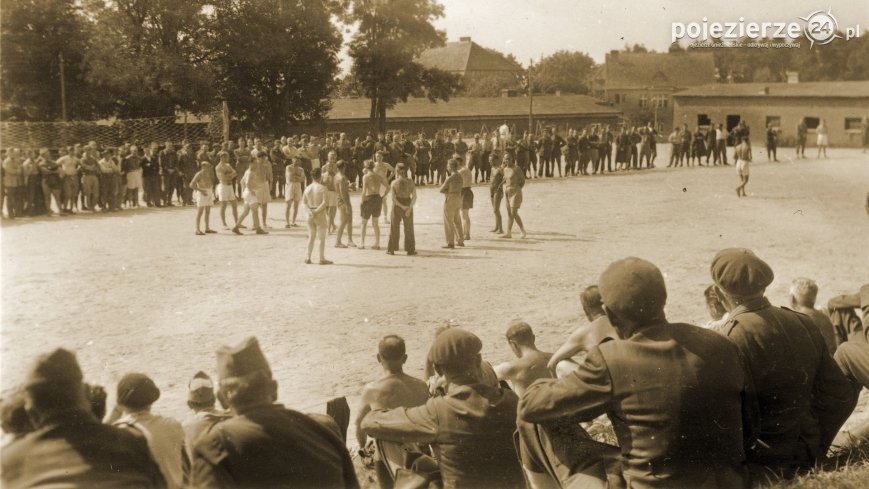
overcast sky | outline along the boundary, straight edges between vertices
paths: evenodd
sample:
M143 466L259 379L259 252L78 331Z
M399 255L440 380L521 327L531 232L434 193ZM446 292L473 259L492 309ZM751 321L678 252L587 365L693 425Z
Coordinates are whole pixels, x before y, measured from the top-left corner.
M831 9L841 29L859 24L864 32L869 26L869 0L826 0L822 2L777 0L726 0L714 2L663 0L629 1L539 0L439 0L445 7L445 16L437 21L435 26L446 31L448 41L456 41L462 36L470 36L477 44L514 54L525 66L532 57L535 61L560 49L584 51L598 62L603 62L605 53L613 49L622 49L626 43L639 43L658 51L666 50L670 43L671 22L699 22L705 15L709 22L737 21L741 17L755 22L796 21L814 11Z

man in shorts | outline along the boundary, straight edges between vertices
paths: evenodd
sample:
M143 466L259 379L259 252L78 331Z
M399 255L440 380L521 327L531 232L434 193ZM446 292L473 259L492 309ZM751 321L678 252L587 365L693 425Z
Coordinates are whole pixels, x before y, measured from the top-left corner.
M326 265L332 264L332 262L325 259L325 241L328 225L326 187L321 183L322 169L318 167L311 170L312 183L305 190L302 199L304 205L308 211L308 216L307 223L309 234L307 248L306 264L312 264L311 257L315 240L319 238L319 265Z
M387 186L386 179L374 171L375 163L368 159L365 163L365 167L363 179L361 213L362 220L361 233L361 244L360 249L365 249L365 240L368 220L371 219L375 235L375 245L371 248L375 250L380 250L380 236L379 219L382 208L382 198L381 191L382 187Z
M739 144L735 149L734 157L736 161L736 169L741 180L741 184L736 189L737 197L746 196L745 187L749 180L749 165L752 160L751 148L747 141L748 137L742 137Z
M268 205L271 200L271 188L273 179L272 166L268 159L268 152L259 148L255 159L257 163L256 168L261 178L260 183L256 190L257 199L259 202L262 216L261 221L261 226L264 230L268 228L267 221L267 215ZM261 143L258 145L261 147Z
M396 167L396 177L391 186L391 191L393 203L393 217L388 245L387 254L393 255L399 246L400 230L401 223L404 222L405 242L404 248L408 256L416 255L413 222L413 210L417 197L415 185L412 179L407 177L405 163L399 163Z
M523 190L525 179L522 170L517 168L509 154L504 154L504 190L507 201L507 229L505 234L500 236L504 238L512 238L512 230L514 221L518 225L524 240L527 236L521 218L518 213L520 207L523 199Z
M346 174L347 164L345 160L341 160L336 164L338 172L335 178L335 184L337 196L337 207L340 212L340 222L336 234L336 248L356 247L352 237L353 232L352 211L349 189L351 181ZM348 244L344 245L342 242L343 233L346 228L348 235Z
M236 225L233 229L234 234L241 234L239 230L241 224L250 212L251 213L256 234L269 234L260 225L258 209L261 204L257 197L257 190L263 186L263 178L258 168L259 164L258 158L250 161L250 165L241 180L241 187L243 188L242 197L244 201L244 207Z
M455 159L450 159L446 166L450 176L445 180L440 189L440 193L445 194L444 211L444 222L445 236L447 244L442 248L449 249L454 249L456 245L464 247L464 234L462 229L461 212L463 200L462 199L462 193L463 181L457 170L459 162Z
M303 184L305 181L305 175L304 170L301 165L301 161L299 157L292 157L292 164L287 166L285 170L285 178L286 182L285 197L286 204L285 217L286 224L285 228L297 227L296 221L298 210L298 205L301 200L303 191ZM292 221L290 217L292 211Z
M197 210L196 219L196 229L195 234L199 236L217 233L210 228L210 210L214 200L213 189L214 185L212 179L212 167L210 163L206 161L202 161L200 165L200 169L192 178L190 184ZM203 213L205 217L205 232L200 230Z
M464 234L464 240L470 240L470 229L471 225L469 213L470 209L473 208L474 195L471 187L473 183L472 170L471 166L472 162L468 158L463 158L459 155L458 161L460 168L458 172L462 179L462 208L461 212L462 220L462 227Z
M229 163L229 153L223 150L219 155L219 162L215 169L215 173L219 182L216 188L217 192L217 197L220 204L220 216L224 229L229 229L225 216L227 204L231 204L233 217L235 222L233 231L239 234L238 227L238 220L237 197L235 193L233 182L237 176L236 172Z
M386 201L386 196L389 192L389 181L390 175L394 175L395 169L392 165L384 161L384 152L380 151L380 152L375 153L375 160L373 168L374 173L380 176L383 182L380 191L382 211L386 222L389 223L389 216Z
M328 227L328 232L332 233L336 231L335 219L337 208L337 194L335 186L335 178L337 171L337 152L333 150L328 152L322 178L322 183L326 188Z

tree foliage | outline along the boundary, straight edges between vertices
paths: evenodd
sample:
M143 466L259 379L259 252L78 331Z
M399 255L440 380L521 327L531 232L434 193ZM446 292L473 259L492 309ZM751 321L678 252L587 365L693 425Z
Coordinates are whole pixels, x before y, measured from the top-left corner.
M588 93L587 80L595 64L592 58L581 52L575 52L560 50L542 59L533 69L532 84L535 92L552 93L559 91L581 94Z
M387 109L412 96L424 96L433 101L440 99L446 100L459 89L459 76L438 69L428 68L419 63L417 59L421 52L426 49L442 46L445 41L445 34L435 29L431 22L443 15L443 7L433 0L353 0L344 18L345 22L358 25L358 29L349 46L349 54L353 59L352 74L365 97L371 100L370 120L373 129L382 132L385 128L385 114Z

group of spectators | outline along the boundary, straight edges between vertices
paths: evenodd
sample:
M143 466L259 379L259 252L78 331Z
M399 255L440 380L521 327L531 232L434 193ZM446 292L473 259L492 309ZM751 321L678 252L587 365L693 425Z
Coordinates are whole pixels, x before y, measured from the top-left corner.
M764 484L810 470L825 458L829 449L869 433L838 433L855 406L859 391L869 385L869 283L856 294L832 298L825 313L814 308L818 285L806 278L793 281L791 309L773 306L764 295L774 276L770 266L748 249L724 249L712 258L706 301L712 320L704 327L670 321L663 312L668 294L661 271L648 261L632 257L610 263L596 285L585 288L579 299L588 322L579 327L554 354L539 350L530 324L511 321L504 342L516 358L494 366L481 357L482 340L470 331L453 325L438 329L425 359L425 381L403 372L408 358L404 338L389 334L379 342L377 356L383 375L364 387L356 417L356 446L352 450L375 467L382 487L507 488L590 487L733 488ZM236 346L217 349L217 383L205 372L197 372L186 387L190 417L182 422L151 412L161 392L149 376L139 373L125 374L117 386L117 406L107 414L105 389L87 384L73 352L62 349L37 357L21 388L3 398L2 482L4 487L282 487L355 488L360 486L346 439L351 416L344 398L329 402L326 415L301 413L277 403L277 382L256 338L250 338Z

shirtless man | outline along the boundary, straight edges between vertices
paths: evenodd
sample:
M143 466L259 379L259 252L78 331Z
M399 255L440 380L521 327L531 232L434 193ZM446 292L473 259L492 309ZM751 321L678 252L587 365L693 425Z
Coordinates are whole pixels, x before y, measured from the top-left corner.
M319 265L326 265L332 264L332 262L325 259L325 240L327 232L328 221L326 213L327 211L327 191L325 186L321 184L322 168L313 168L311 174L313 182L306 188L302 198L302 202L308 211L308 217L307 222L309 233L307 248L306 264L312 264L311 257L315 240L319 239Z
M356 437L361 454L368 455L364 450L367 443L367 434L361 427L362 421L369 412L374 409L389 409L403 407L407 408L419 406L425 404L430 396L427 385L424 381L408 375L403 372L403 367L407 359L405 343L401 337L394 335L387 335L380 340L378 347L377 361L383 367L384 375L379 379L364 386L361 396L361 404L356 416ZM389 443L383 443L385 453L380 454L381 459L386 459L401 463L400 455L402 447Z
M261 177L260 184L256 189L257 199L260 204L260 209L262 214L261 223L261 228L268 229L267 218L268 205L271 200L271 190L273 178L272 166L268 159L268 152L263 149L261 143L257 143L258 150L256 158L258 171Z
M352 238L353 232L352 208L349 191L350 182L346 174L346 161L340 160L336 165L338 173L335 177L335 184L337 196L337 207L340 212L340 222L336 234L336 248L357 247ZM341 240L346 229L348 236L348 244L344 245Z
M299 157L292 157L292 164L285 167L285 174L286 188L284 193L286 202L285 219L286 223L285 228L297 227L296 221L299 203L301 201L303 190L303 184L305 181L305 175L304 170L301 165L301 161Z
M522 220L518 213L520 207L523 199L523 189L525 182L524 174L522 170L516 167L511 156L508 153L504 155L504 192L507 203L507 226L506 233L500 236L504 238L512 238L512 230L514 221L519 227L523 239L527 237Z
M505 362L495 366L495 372L499 380L509 381L517 395L521 397L528 386L537 379L553 377L547 367L551 354L538 350L535 344L535 336L530 326L526 322L517 320L511 323L506 333L506 337L511 349L517 358L511 361Z
M238 226L238 220L237 197L235 193L233 182L237 176L236 172L229 163L229 153L225 151L219 152L219 162L215 169L215 173L219 182L216 188L217 192L217 197L220 204L220 216L224 229L229 229L226 220L226 209L228 204L231 204L233 217L235 222L234 228Z
M383 197L380 190L387 184L385 178L375 172L375 163L368 159L365 164L362 193L361 216L362 220L361 231L361 244L359 249L364 249L368 219L372 219L372 223L375 235L375 246L371 248L375 250L380 250L380 236L379 217L381 213Z
M736 161L736 169L741 180L741 184L736 188L737 196L739 197L748 195L745 192L745 187L749 180L749 165L752 160L751 148L746 137L741 137L739 145L735 148L734 157Z
M257 195L257 190L263 187L263 179L259 169L259 159L255 159L250 162L250 166L245 173L241 181L241 187L244 189L242 195L244 202L244 207L236 225L233 229L233 233L237 234L241 234L239 230L240 224L251 212L256 234L269 234L260 225L258 209L260 205Z
M457 153L459 157L460 167L458 171L462 178L462 207L461 211L462 223L462 227L464 235L464 240L470 240L470 230L471 224L469 212L473 207L474 195L472 189L473 180L472 173L472 160L462 157Z
M337 194L335 184L335 178L337 171L337 152L333 150L328 153L322 177L322 183L326 188L327 211L328 225L328 233L332 233L336 231L335 219L337 208Z
M383 160L384 153L382 151L378 151L375 155L375 159L373 171L381 177L383 182L382 187L380 190L381 200L381 211L384 216L386 224L390 222L386 199L386 195L390 192L389 179L390 175L394 174L395 170L393 166Z
M586 324L579 327L572 333L568 339L550 358L547 368L559 378L576 369L583 362L571 359L576 355L587 352L593 347L608 339L619 339L616 330L610 323L604 311L601 296L597 285L592 285L585 288L579 296L583 311L590 324Z
M207 161L203 160L200 164L200 170L192 177L189 187L193 192L193 196L197 211L196 218L196 226L195 235L213 234L217 232L210 228L210 212L214 197L213 192L214 184L211 177L213 173L211 164ZM205 232L201 231L200 227L203 213L205 217Z

